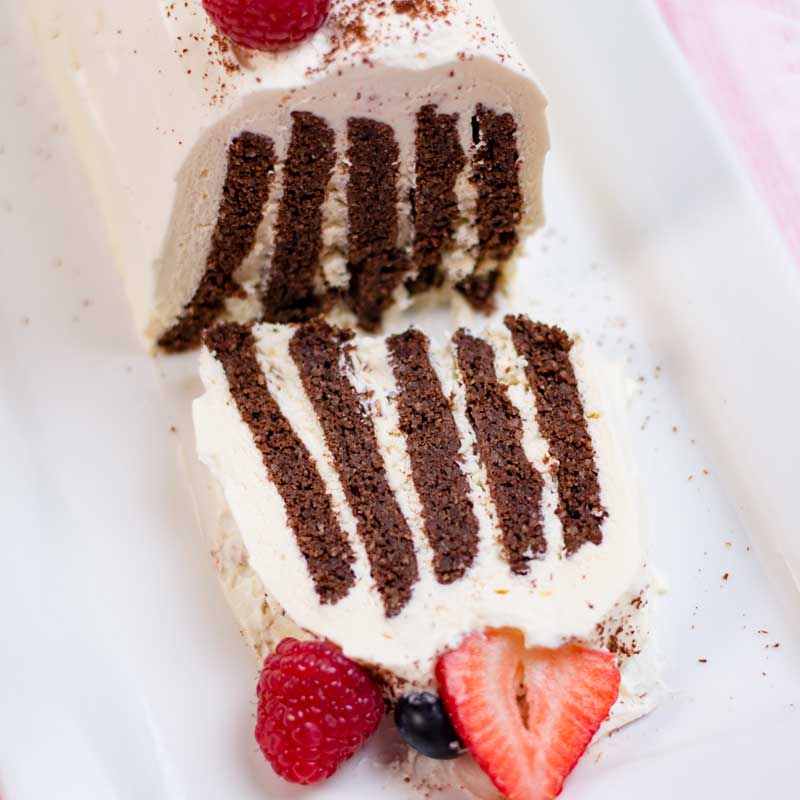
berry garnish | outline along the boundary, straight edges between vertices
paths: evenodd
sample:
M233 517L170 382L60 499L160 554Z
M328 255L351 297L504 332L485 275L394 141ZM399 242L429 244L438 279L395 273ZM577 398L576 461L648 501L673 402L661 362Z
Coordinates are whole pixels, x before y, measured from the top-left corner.
M560 794L565 781L618 697L620 677L613 655L572 645L553 650L544 648L526 649L521 633L506 630L472 635L457 649L440 657L436 671L445 703L456 729L474 758L508 800L551 800Z
M237 44L249 48L266 51L278 51L294 46L318 30L326 20L331 0L203 0L203 6L218 29Z
M409 695L400 699L397 704L394 717L399 733L409 746L426 756L435 759L454 759L462 752L463 746L448 716L441 699L433 693L424 692Z
M258 714L255 735L262 752L278 775L291 783L312 784L330 777L341 764L353 756L376 730L385 712L385 707L379 688L361 667L347 658L332 644L318 641L302 642L289 638L281 642L276 651L266 659L258 685Z

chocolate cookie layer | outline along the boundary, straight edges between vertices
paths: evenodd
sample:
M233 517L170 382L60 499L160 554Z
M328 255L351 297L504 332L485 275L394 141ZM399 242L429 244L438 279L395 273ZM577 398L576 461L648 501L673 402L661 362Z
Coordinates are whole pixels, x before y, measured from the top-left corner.
M516 350L526 361L526 374L536 400L538 426L556 461L555 470L558 485L559 503L557 512L563 526L565 547L568 554L573 554L588 542L598 544L602 542L602 523L608 514L602 504L595 453L588 427L575 373L569 358L572 342L562 329L530 321L525 316L508 316L504 320L511 333Z
M417 113L416 144L416 183L413 195L414 225L413 267L417 275L408 287L413 292L423 291L441 283L442 277L439 272L443 250L451 241L454 224L460 211L455 190L456 180L466 164L466 158L459 139L457 114L436 114L436 105L426 105Z
M479 525L470 503L468 482L460 467L460 439L448 400L444 396L439 379L429 360L429 343L427 337L419 331L412 329L387 339L391 363L399 391L397 402L401 429L405 437L412 468L412 477L422 505L425 531L434 553L434 571L439 582L447 584L460 579L472 564L477 554Z
M497 512L506 557L514 574L527 574L530 560L546 552L546 541L542 524L541 505L543 479L526 457L522 443L523 427L518 412L507 396L505 388L498 380L494 360L494 351L488 342L470 335L462 328L453 338L458 364L466 394L467 413L475 433L478 455L487 473L490 493Z
M256 343L250 327L231 323L217 326L205 331L204 342L222 365L240 415L250 429L255 443L261 453L269 478L276 487L284 503L287 519L306 562L317 593L323 603L334 603L346 595L356 580L351 566L354 556L346 535L339 524L328 493L309 452L287 421L269 390L256 353ZM264 535L269 536L269 529L264 529Z
M269 266L263 300L265 320L273 322L296 322L308 319L324 308L325 299L320 292L321 281L319 257L322 244L322 208L328 183L336 160L334 131L319 117L309 112L294 112L291 138L284 168L283 194L278 214L276 244L272 262Z
M349 504L356 519L358 532L366 547L372 576L382 597L387 616L396 616L410 599L413 587L418 579L418 569L411 532L388 483L374 428L362 408L358 394L342 368L346 345L353 333L339 331L320 318L299 327L290 342L290 353L299 371L307 395L321 424Z
M225 299L239 289L232 277L254 245L257 230L263 218L263 207L268 198L274 172L275 160L273 142L266 136L245 132L235 138L229 146L227 171L218 216L204 273L192 299L183 310L177 322L160 337L158 345L168 351L177 352L198 346L204 329L210 325L222 311Z
M517 227L522 218L522 197L519 173L519 153L517 143L517 122L511 113L500 114L481 105L477 107L473 120L473 136L475 144L472 162L472 180L477 192L477 223L479 238L479 262L475 273L460 284L459 288L476 308L486 308L489 304L498 280L500 267L512 254L518 243ZM482 271L481 266L488 263L489 269Z
M409 264L406 255L397 247L399 227L397 206L398 196L397 184L399 161L399 148L392 128L384 123L364 118L351 118L348 122L348 148L349 176L347 194L349 228L348 233L348 268L350 279L347 300L362 326L370 331L376 329L380 323L383 312L391 305L394 292L408 272Z

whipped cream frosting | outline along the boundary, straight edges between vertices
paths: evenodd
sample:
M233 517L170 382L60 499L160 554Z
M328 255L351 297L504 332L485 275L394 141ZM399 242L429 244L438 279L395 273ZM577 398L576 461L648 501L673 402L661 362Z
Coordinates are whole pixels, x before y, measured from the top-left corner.
M356 556L354 588L335 604L321 604L288 522L282 499L268 478L261 455L233 400L223 367L206 348L200 355L200 370L206 392L193 406L199 456L220 483L246 547L249 565L279 606L301 628L339 643L348 656L383 668L414 684L430 684L436 655L455 646L474 629L513 627L523 631L529 646L555 646L574 638L601 645L607 621L635 627L640 642L646 638L645 622L637 620L647 580L638 495L621 430L613 421L623 415L626 401L621 369L594 364L582 343L573 345L571 356L596 453L602 503L609 513L602 525L602 544L586 544L570 557L564 553L562 527L556 512L558 497L546 463L548 447L537 427L535 405L522 362L505 327L490 328L483 336L494 348L497 375L522 418L524 454L546 479L541 507L548 550L543 558L531 561L529 575L513 575L501 551L497 514L488 490L485 470L474 452L472 428L466 416L463 386L450 344L434 349L431 359L445 394L453 398L454 417L462 438L461 467L468 479L472 504L478 520L480 541L476 560L463 578L447 586L436 581L432 567L433 555L424 533L420 502L415 490L405 439L400 429L396 404L397 391L383 338L357 337L346 361L347 373L374 427L389 483L413 535L420 576L408 603L397 616L388 617L370 575L369 563L317 418L289 352L290 326L259 325L255 328L258 356L270 392L313 458Z
M329 20L312 38L293 50L275 54L243 51L217 35L199 0L120 3L115 0L86 0L77 12L62 0L33 0L29 3L39 40L106 218L115 257L123 273L139 330L150 342L170 327L194 293L203 274L222 193L228 142L243 129L272 138L279 163L287 151L292 111L307 110L323 117L339 136L350 116L366 116L392 125L406 166L413 142L415 113L424 102L437 104L441 113L460 112L459 133L466 152L472 144L471 115L479 102L501 112L512 111L518 121L523 201L522 235L542 224L541 177L548 141L543 98L489 0L426 0L426 13L403 13L404 4L383 0L333 0ZM341 282L343 262L341 206L334 196L324 209L324 273ZM282 187L278 173L253 253L236 277L254 293L254 266L273 246L275 210ZM457 250L445 257L445 271L458 277L464 271L463 254ZM252 305L233 300L231 317L248 316ZM398 176L403 197L413 178L405 167ZM469 226L457 233L456 242L473 242ZM468 187L461 205L470 205Z

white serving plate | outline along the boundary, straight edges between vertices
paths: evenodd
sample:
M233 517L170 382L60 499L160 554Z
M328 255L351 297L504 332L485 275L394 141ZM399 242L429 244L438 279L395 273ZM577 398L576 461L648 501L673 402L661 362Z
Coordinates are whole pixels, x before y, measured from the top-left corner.
M574 0L568 3L501 1L506 16L550 96L554 147L547 169L548 228L530 244L514 305L578 331L643 380L629 420L651 521L651 559L669 589L658 601L657 624L669 693L654 714L593 747L568 782L564 798L792 798L800 699L800 594L800 512L796 474L800 278L649 2ZM380 741L318 790L293 789L271 776L252 739L256 667L227 610L198 530L184 466L193 464L186 400L198 391L189 361L153 360L139 349L90 194L24 25L15 25L25 3L0 0L0 251L4 267L0 301L0 495L4 505L0 621L0 796L3 800L320 799L409 796L380 766Z

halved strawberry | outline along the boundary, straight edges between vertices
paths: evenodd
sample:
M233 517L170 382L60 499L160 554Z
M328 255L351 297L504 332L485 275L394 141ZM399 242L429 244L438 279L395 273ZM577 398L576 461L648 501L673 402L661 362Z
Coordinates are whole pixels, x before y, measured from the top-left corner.
M558 649L526 649L522 635L518 631L502 630L470 635L459 648L442 656L436 670L444 702L458 733L477 762L509 800L552 800L561 792L565 781L618 697L620 678L613 655L569 644Z

